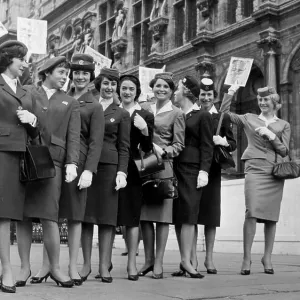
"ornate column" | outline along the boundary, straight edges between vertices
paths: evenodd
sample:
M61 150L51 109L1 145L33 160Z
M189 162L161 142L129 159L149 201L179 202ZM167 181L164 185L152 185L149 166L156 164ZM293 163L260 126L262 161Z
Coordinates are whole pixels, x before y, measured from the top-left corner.
M216 67L212 60L212 57L208 55L204 55L197 57L197 59L198 63L196 64L195 68L198 73L200 79L204 77L214 79L215 75Z
M293 108L292 103L292 97L290 97L290 95L292 91L292 83L288 82L284 83L283 82L280 86L280 92L282 107L280 111L282 120L283 119L286 120L291 123L293 119L293 110L289 108Z

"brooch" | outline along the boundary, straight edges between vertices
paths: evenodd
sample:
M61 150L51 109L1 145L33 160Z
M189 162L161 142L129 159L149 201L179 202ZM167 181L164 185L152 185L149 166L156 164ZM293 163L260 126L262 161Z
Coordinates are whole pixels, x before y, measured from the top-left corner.
M79 60L78 64L79 62L79 65L83 65L84 61L83 60Z
M116 119L112 118L111 117L110 122L114 122L115 120Z
M64 101L62 101L62 104L67 105L68 105L68 102Z

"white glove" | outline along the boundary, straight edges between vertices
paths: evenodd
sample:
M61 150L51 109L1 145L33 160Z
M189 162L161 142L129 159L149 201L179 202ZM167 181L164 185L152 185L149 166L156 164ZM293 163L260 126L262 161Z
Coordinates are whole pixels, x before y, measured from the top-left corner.
M159 146L157 144L153 143L153 145L155 148L155 149L160 156L163 156L165 153L163 149Z
M206 186L208 183L208 173L204 171L200 170L198 175L197 182L197 188L200 188Z
M17 110L17 115L22 124L27 123L33 125L35 123L36 119L37 119L35 115L31 113L27 110Z
M228 90L228 94L232 96L236 93L240 86L239 87L237 80L233 85L232 84Z
M74 164L67 164L66 167L66 172L65 181L68 183L72 182L77 176L77 166Z
M226 137L222 137L218 135L214 135L216 136L213 136L213 141L215 145L221 145L227 147L229 146L228 141L227 143Z
M125 188L127 184L126 177L127 176L123 173L118 173L116 179L116 185L115 189L118 190L122 188Z
M92 172L88 170L84 170L79 179L78 185L80 190L86 188L87 188L91 185L93 176L93 174Z
M136 116L134 118L134 126L138 128L140 130L142 130L146 128L147 126L147 124L143 118L138 114L136 114Z
M259 127L254 130L260 135L260 136L265 137L269 140L270 140L270 141L275 139L276 138L276 134L274 133L266 127Z

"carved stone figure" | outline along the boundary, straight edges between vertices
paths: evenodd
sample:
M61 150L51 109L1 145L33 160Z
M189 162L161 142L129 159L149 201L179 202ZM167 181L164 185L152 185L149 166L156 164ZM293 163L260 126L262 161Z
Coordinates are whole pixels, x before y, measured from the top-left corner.
M115 41L124 36L126 28L126 9L124 8L118 10L118 14L116 17L114 26L114 30L112 36L112 41Z
M154 0L154 4L152 9L150 17L150 21L160 17L167 16L167 0Z

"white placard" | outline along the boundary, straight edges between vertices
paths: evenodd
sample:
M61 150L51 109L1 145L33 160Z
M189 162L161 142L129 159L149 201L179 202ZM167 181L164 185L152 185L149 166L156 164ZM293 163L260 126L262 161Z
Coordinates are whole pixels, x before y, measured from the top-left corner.
M24 43L27 46L30 53L39 54L47 54L47 21L43 20L30 19L18 17L17 20L17 40Z
M226 85L231 85L236 84L240 86L245 87L250 73L253 62L253 59L249 58L231 57L230 63L225 82Z
M141 85L141 94L139 98L139 102L142 102L147 101L147 97L148 95L152 95L153 96L152 90L149 85L150 81L154 78L157 73L160 73L165 71L165 65L163 68L159 69L143 67L139 67L139 78Z
M2 23L0 21L0 37L1 37L7 34L8 32L8 31Z
M95 64L95 76L98 76L100 72L101 69L105 67L110 68L112 61L112 60L103 55L92 48L88 46L86 46L85 49L85 54L89 54L90 55L94 58Z

